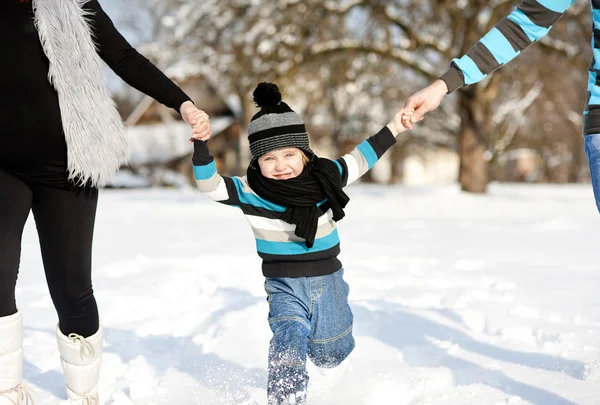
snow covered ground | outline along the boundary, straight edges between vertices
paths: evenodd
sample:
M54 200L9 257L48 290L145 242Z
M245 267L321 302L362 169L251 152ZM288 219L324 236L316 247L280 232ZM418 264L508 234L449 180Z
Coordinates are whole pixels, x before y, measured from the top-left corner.
M324 381L313 377L311 405L383 405L497 405L501 404L600 405L600 218L594 206L590 186L548 186L494 185L487 196L462 195L456 186L413 188L356 185L347 189L352 199L347 218L339 223L343 261L355 318L356 349L344 378L324 393ZM136 190L105 190L101 196L95 239L95 288L106 333L105 353L100 386L102 404L211 405L265 404L266 358L270 334L260 263L248 225L239 211L209 201L194 191ZM56 318L44 280L34 223L29 222L24 237L18 300L25 317L26 381L35 388L36 404L58 404L66 397L54 336Z

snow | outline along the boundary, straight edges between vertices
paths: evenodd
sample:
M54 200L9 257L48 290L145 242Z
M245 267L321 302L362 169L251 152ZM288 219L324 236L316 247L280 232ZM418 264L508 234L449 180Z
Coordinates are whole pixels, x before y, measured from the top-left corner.
M557 186L492 185L488 195L478 196L460 193L457 186L429 187L396 187L356 185L347 189L352 199L340 227L344 268L355 318L356 347L341 378L330 385L321 373L312 372L310 405L338 404L363 405L498 405L502 404L569 405L595 405L600 397L600 281L598 254L600 222L589 185ZM270 335L263 282L251 232L240 211L211 202L193 190L148 190L103 190L99 203L94 252L94 284L106 336L100 386L101 404L147 404L266 405L266 358ZM54 335L56 318L45 284L34 222L26 224L17 297L25 322L25 379L35 390L36 404L57 405L66 398Z

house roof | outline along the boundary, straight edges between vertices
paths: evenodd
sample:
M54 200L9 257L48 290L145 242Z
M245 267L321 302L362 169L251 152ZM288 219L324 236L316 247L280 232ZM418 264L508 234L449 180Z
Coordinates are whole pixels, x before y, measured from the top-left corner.
M233 95L224 95L217 91L219 87L212 81L209 76L204 73L204 69L196 64L188 61L179 61L164 70L165 75L171 79L179 83L183 83L195 78L205 81L207 84L218 96L224 105L235 115L239 117L241 114L241 103L237 96ZM125 120L125 125L137 125L141 118L156 101L149 96L145 96L136 106L131 114ZM202 109L203 106L198 107Z
M174 122L144 125L136 125L127 127L126 132L129 145L130 155L129 163L132 165L142 165L150 163L164 163L176 158L185 156L192 152L192 147L188 143L191 133L189 125L181 121L174 121ZM234 117L217 117L210 120L213 136L220 134L235 122Z

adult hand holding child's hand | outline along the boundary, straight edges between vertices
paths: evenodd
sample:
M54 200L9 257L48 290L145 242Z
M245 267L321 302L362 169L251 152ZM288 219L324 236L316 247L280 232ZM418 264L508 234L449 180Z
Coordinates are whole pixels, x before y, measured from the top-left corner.
M192 102L188 101L183 103L180 109L183 120L192 127L192 136L189 140L190 145L195 140L208 140L212 134L210 127L210 122L208 114L197 108Z

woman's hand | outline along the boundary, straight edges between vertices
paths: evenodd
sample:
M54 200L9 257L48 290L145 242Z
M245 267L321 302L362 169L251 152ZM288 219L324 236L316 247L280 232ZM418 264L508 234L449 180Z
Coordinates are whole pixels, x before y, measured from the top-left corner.
M200 110L190 101L185 101L180 108L180 112L185 122L189 124L192 128L192 136L189 141L190 145L195 140L208 140L212 134L210 126L209 116L204 111Z

